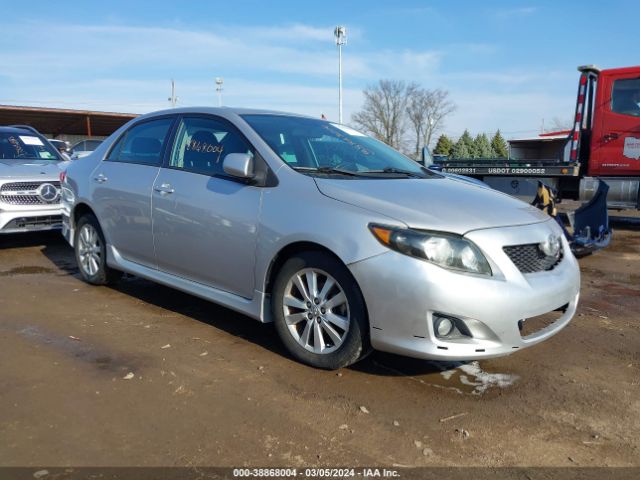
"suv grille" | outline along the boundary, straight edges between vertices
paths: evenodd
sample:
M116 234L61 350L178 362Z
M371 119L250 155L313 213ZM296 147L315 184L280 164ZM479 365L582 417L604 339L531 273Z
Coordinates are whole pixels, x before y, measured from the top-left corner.
M532 273L552 270L563 259L563 250L561 245L560 249L560 253L558 257L550 256L545 255L540 249L537 243L535 244L528 244L503 247L503 250L516 266L522 273Z
M59 203L60 199L59 193L60 185L59 181L44 181L40 182L12 182L3 184L0 188L0 202L13 205L43 205ZM58 191L58 196L52 201L48 201L41 197L37 192L38 188L45 183L53 185Z

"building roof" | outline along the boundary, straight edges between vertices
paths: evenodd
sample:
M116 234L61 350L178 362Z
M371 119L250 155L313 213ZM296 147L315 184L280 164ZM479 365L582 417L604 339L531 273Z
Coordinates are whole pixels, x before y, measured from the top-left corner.
M138 114L65 109L4 105L0 105L0 125L11 125L16 124L33 126L40 132L56 136L60 134L98 136L108 136L128 121L138 116Z
M565 133L563 132L547 134L543 134L533 137L510 139L508 141L509 143L526 142L551 142L561 140L566 140L570 132L568 131Z

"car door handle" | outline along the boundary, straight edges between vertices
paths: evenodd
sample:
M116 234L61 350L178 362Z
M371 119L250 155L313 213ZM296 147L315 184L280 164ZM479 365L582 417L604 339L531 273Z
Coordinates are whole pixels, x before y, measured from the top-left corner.
M164 183L159 186L155 187L154 186L154 190L162 195L172 194L175 190L171 187L171 185L167 183Z
M94 177L94 181L98 183L103 183L107 181L109 179L102 173Z
M619 138L619 134L617 133L608 133L603 136L603 141L606 143L610 141L615 140Z

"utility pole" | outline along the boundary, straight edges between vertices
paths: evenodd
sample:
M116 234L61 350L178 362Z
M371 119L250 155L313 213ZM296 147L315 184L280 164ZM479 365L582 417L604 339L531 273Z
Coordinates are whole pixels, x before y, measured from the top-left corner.
M172 109L174 106L175 108L178 98L175 94L175 84L174 79L171 79L171 95L168 99L168 100L171 104Z
M222 77L216 77L215 80L216 86L216 90L218 97L218 107L222 107L222 99L223 81L224 81Z
M347 41L346 32L346 27L342 26L337 26L334 31L335 41L338 47L339 57L339 96L339 123L342 124L343 122L343 111L342 88L342 46L346 45Z

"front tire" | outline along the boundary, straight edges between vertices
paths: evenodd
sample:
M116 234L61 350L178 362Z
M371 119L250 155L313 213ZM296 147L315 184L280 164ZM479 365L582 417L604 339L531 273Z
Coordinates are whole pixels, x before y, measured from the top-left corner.
M298 360L313 367L332 370L345 367L359 360L369 352L368 322L364 300L357 284L348 270L340 261L328 254L321 252L305 252L288 259L278 273L273 290L273 314L278 335L289 352Z
M109 267L106 262L106 242L102 231L96 217L91 214L86 214L81 217L77 224L76 229L74 242L76 259L82 279L86 282L95 285L105 285L113 283L120 279L122 273Z

